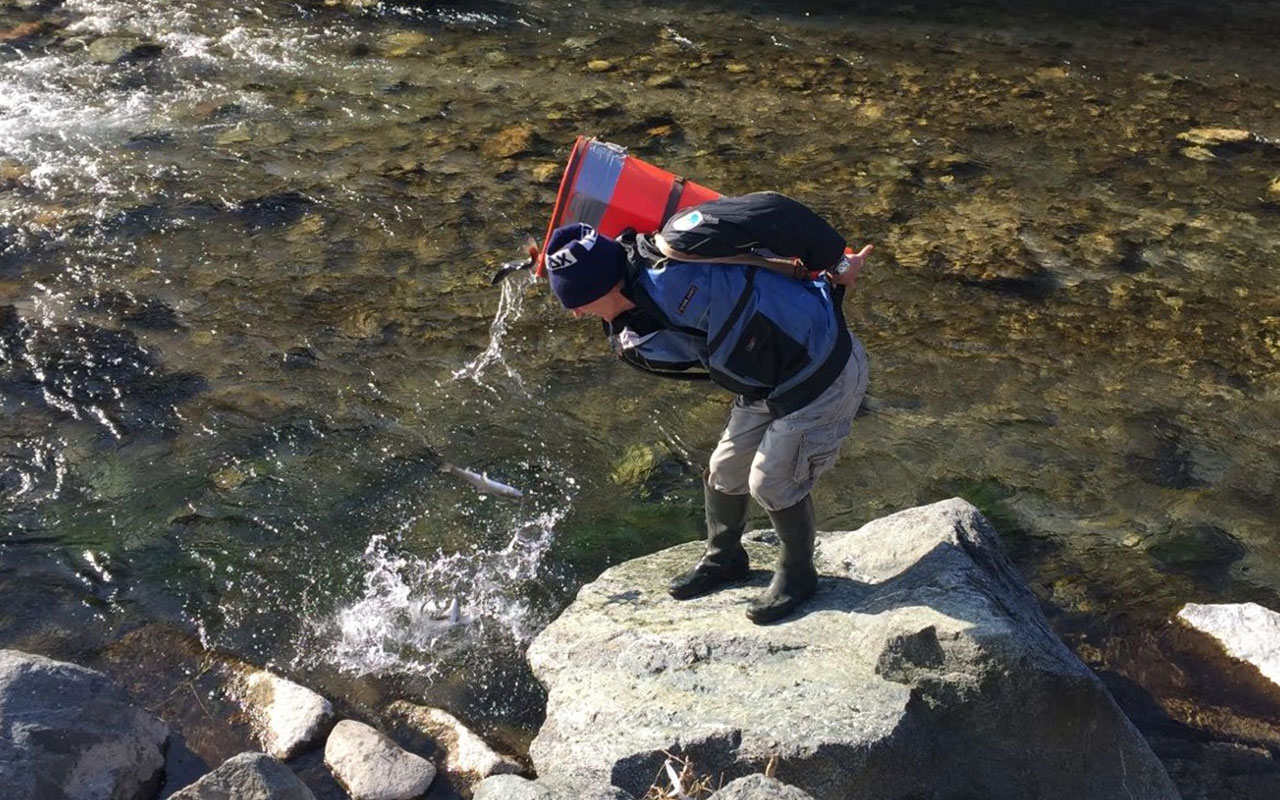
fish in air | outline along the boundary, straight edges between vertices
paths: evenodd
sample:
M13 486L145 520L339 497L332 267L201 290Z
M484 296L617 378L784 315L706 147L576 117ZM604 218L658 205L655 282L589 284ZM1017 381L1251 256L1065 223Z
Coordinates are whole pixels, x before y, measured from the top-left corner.
M481 492L511 499L521 499L523 495L522 491L512 486L493 479L482 473L478 473L446 462L441 469L445 471L451 473L461 478Z

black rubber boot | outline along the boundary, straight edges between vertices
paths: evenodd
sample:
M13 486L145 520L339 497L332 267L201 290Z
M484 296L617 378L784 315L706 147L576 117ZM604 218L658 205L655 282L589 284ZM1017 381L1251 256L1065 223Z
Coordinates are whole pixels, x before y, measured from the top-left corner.
M815 593L817 586L817 574L813 561L815 533L815 515L811 497L807 496L794 506L778 511L770 511L769 515L780 541L780 552L774 576L768 588L750 603L746 615L757 624L769 623L787 616Z
M671 597L681 600L697 597L728 582L745 578L749 572L748 555L740 543L745 527L750 500L750 495L730 495L719 492L704 483L705 511L707 538L706 548L701 558L693 568L672 580L669 586Z

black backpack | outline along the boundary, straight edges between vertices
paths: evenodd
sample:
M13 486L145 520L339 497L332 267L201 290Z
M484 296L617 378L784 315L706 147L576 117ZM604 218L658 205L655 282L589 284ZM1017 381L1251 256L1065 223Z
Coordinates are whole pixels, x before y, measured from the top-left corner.
M675 213L653 237L653 243L666 257L680 261L755 264L802 279L814 279L822 271L836 268L845 253L846 241L829 223L805 205L778 192L757 192L744 195L718 198Z

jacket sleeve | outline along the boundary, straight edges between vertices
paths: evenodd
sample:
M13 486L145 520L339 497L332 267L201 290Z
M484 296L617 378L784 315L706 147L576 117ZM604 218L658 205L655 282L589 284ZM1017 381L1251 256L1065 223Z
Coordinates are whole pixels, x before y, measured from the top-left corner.
M709 379L709 374L697 351L687 337L677 332L662 330L653 331L646 334L639 334L628 327L610 335L611 344L617 356L626 363L651 374L687 380Z

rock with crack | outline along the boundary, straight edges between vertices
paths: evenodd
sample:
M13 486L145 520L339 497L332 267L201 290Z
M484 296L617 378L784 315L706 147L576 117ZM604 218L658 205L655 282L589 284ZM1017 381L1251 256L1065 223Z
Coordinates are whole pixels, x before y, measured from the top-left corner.
M264 753L246 752L233 757L195 783L171 795L169 800L279 800L315 800L314 795L288 767L280 761Z
M745 605L769 581L770 571L757 569L747 583L682 603L667 596L666 583L698 557L701 543L679 546L616 566L582 589L574 603L533 642L527 656L548 692L547 718L529 750L539 777L614 785L638 796L644 794L670 753L690 757L700 773L734 778L760 772L776 757L776 778L819 799L947 797L1160 800L1178 797L1163 767L1093 673L1055 636L987 521L969 503L954 499L875 520L859 530L820 536L817 563L822 577L818 596L782 624L755 627L744 617ZM775 551L756 540L747 542L754 565L772 565Z
M127 800L154 796L163 774L164 750L170 731L165 723L133 704L128 696L103 674L87 668L13 650L0 650L0 782L5 800L41 800L48 797L63 800Z
M247 670L233 682L233 690L250 717L255 734L266 751L278 759L287 760L302 752L309 745L324 736L333 725L334 713L331 705L327 699L307 688L264 670Z

